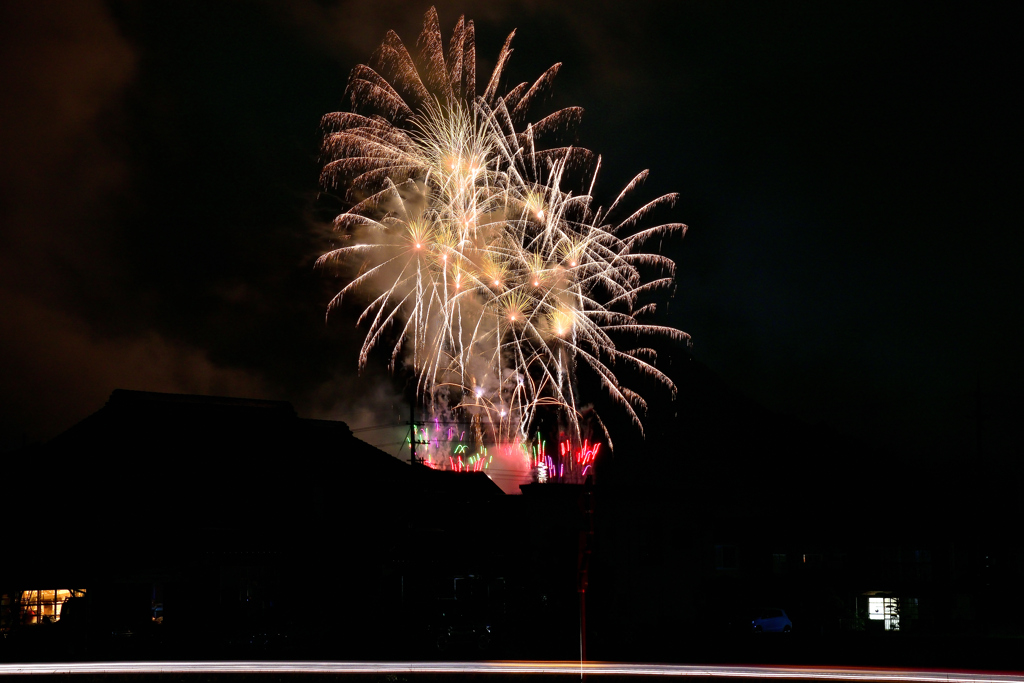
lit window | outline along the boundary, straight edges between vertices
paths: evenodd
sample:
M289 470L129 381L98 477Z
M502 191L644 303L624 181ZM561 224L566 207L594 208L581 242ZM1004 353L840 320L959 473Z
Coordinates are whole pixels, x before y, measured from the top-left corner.
M22 591L20 602L20 615L22 624L34 624L46 621L55 622L59 620L62 606L65 601L72 597L82 597L86 591L82 589L56 589L52 590L32 590Z
M868 616L870 620L883 620L885 623L885 630L899 630L900 625L899 618L900 611L899 606L899 598L881 597L868 597Z

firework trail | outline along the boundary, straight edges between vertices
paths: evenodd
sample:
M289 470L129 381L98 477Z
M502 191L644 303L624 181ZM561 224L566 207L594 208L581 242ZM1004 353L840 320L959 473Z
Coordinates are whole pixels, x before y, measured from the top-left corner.
M672 386L670 380L655 367L652 348L619 348L612 336L642 340L656 334L683 341L688 336L676 329L641 323L654 304L640 305L643 294L672 284L675 263L665 257L640 251L647 239L687 229L677 223L641 228L644 217L657 206L674 203L676 195L665 195L641 207L616 224L609 221L647 172L637 175L607 209L595 207L591 196L601 159L580 147L543 147L542 140L577 125L583 110L566 107L530 124L525 118L560 69L557 63L535 80L498 94L514 33L507 38L489 80L477 91L474 22L459 18L445 52L435 9L426 14L414 57L394 32L389 32L369 63L353 69L348 85L353 111L325 115L323 186L344 192L347 210L334 221L344 245L319 257L318 267L347 261L356 272L330 303L329 311L358 289L371 299L357 323L369 327L358 361L362 369L375 346L390 346L392 368L401 363L416 371L417 394L434 421L412 436L426 446L431 466L455 469L480 469L494 459L488 448L565 478L581 475L600 447L586 442L576 373L589 369L638 427L646 405L640 395L621 385L612 368L623 365ZM556 413L565 435L555 457L544 452L542 435L530 436L540 411Z

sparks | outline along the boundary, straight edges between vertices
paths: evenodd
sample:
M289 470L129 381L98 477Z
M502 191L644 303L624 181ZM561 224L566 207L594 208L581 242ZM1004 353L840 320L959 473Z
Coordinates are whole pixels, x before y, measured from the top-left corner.
M675 265L669 258L641 251L648 239L686 231L680 222L640 229L641 221L658 206L673 204L677 195L660 196L616 223L612 219L646 172L632 180L607 209L595 207L591 194L601 161L589 151L574 147L543 148L544 135L577 124L583 111L577 107L565 108L529 124L526 117L561 67L557 63L536 80L499 95L498 87L511 51L509 35L481 95L477 90L474 22L459 18L446 55L434 8L425 17L416 60L395 33L389 31L372 64L356 66L348 83L354 111L325 115L323 185L344 191L348 209L335 219L335 228L357 243L322 254L317 266L355 260L355 274L332 300L328 313L358 289L371 299L357 322L369 327L358 361L362 369L375 346L390 345L392 365L399 360L416 371L418 396L430 414L458 415L474 420L476 444L524 444L541 411L553 411L567 428L578 468L592 464L601 446L584 438L576 373L590 371L642 431L643 398L621 384L611 368L622 365L672 386L671 381L655 366L651 349L621 349L612 336L627 331L633 338L660 335L682 341L689 337L677 329L640 322L654 304L638 305L642 294L672 285ZM464 469L484 461L456 459L448 452L435 456L433 466Z

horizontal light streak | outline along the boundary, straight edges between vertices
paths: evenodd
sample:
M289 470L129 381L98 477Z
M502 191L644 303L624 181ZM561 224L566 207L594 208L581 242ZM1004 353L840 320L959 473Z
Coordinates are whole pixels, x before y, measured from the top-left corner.
M592 662L582 665L578 662L368 662L314 661L292 662L260 661L204 661L188 662L167 661L163 662L93 662L0 664L0 675L53 674L236 673L433 674L573 674L695 677L714 678L758 678L767 679L934 683L1024 683L1024 674L953 670L800 666L778 666L678 665Z

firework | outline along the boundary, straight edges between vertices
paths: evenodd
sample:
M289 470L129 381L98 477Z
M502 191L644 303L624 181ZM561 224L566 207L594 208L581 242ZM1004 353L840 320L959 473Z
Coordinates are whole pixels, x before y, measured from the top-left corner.
M587 442L577 375L589 370L642 431L643 397L620 384L612 368L624 365L672 386L670 380L655 367L651 348L620 348L612 337L626 333L635 340L657 335L686 339L677 329L641 323L654 304L641 305L643 294L672 284L674 262L662 256L641 251L646 239L686 229L677 223L640 228L653 208L675 202L675 195L661 196L615 224L610 221L646 171L629 183L607 210L594 207L592 194L601 158L578 147L544 147L543 139L578 124L582 110L573 106L528 123L531 106L551 83L561 64L555 64L536 80L498 94L514 33L507 38L481 95L477 91L474 24L460 17L445 52L434 8L426 14L415 58L395 33L390 31L369 64L353 69L348 85L353 111L325 115L323 186L343 192L348 209L334 221L345 245L321 256L317 266L349 261L356 273L330 303L329 312L352 292L361 291L371 299L357 322L369 328L358 360L362 369L374 348L390 346L391 363L415 370L418 396L435 422L409 437L424 445L431 466L460 470L488 468L495 450L564 479L580 475L593 463L601 444ZM545 454L541 435L529 436L541 412L557 414L563 435L556 458ZM446 425L463 423L458 440Z

